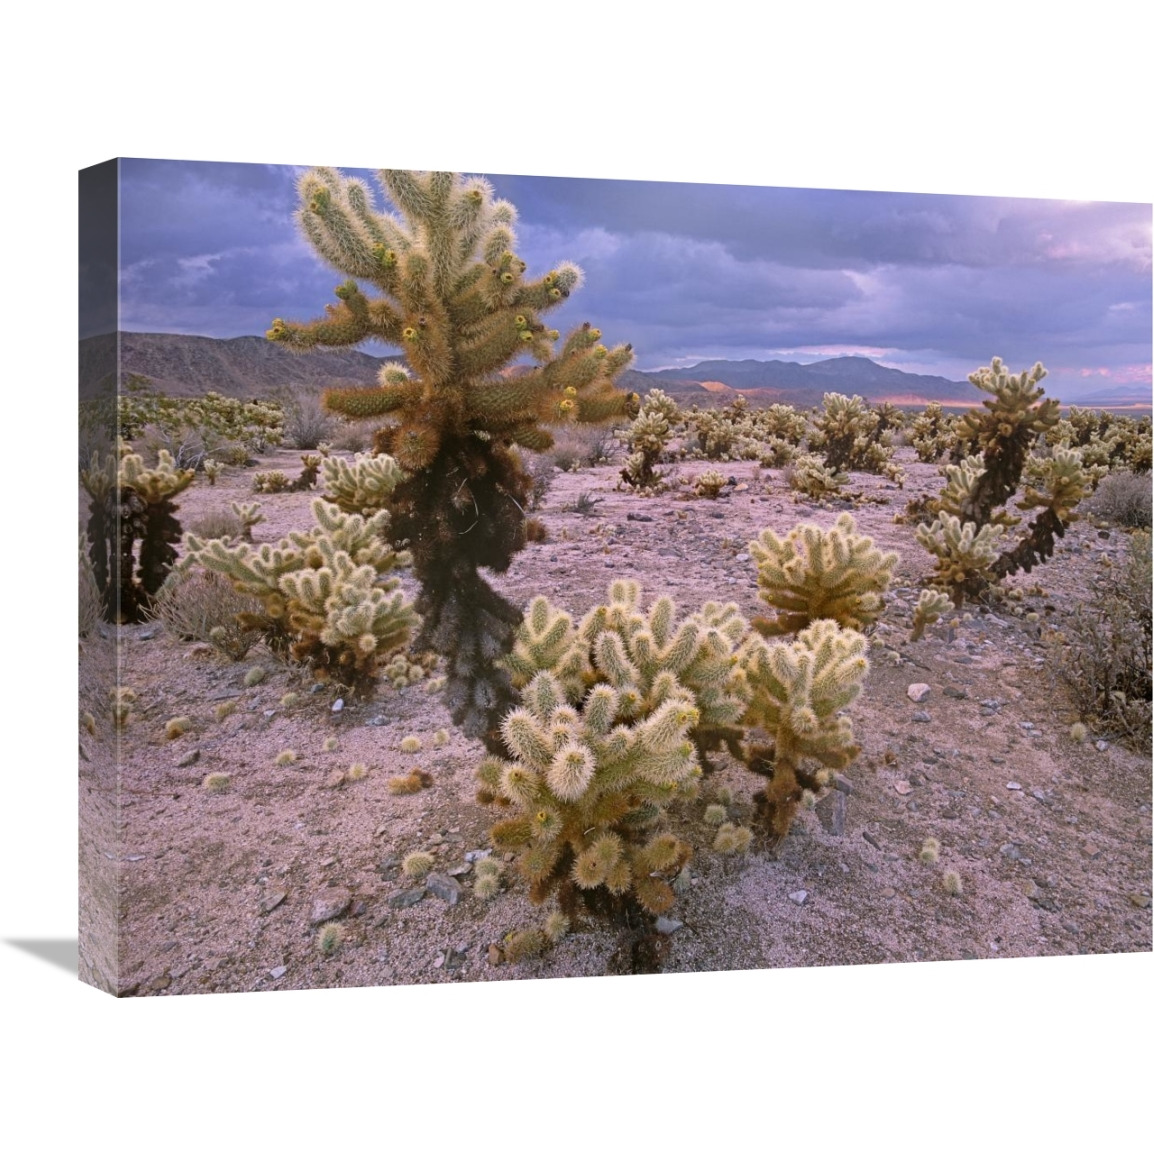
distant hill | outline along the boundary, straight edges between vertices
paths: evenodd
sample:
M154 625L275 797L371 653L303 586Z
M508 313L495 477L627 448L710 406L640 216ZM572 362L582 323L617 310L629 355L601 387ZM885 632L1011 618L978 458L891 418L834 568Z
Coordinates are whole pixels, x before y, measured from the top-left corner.
M378 357L357 351L335 350L294 353L257 335L226 339L170 334L123 332L119 334L122 371L147 376L162 394L192 396L214 391L240 397L268 396L283 388L317 391L327 387L375 385L381 364L398 356ZM644 395L658 386L682 404L723 405L740 392L754 405L784 403L803 408L820 405L826 391L861 395L869 401L921 406L934 399L955 406L973 406L976 392L969 383L886 368L865 357L847 356L806 364L776 360L706 360L691 367L647 372L628 370L618 379L621 387ZM117 333L80 340L79 360L81 396L89 397L112 391L115 377ZM1075 403L1097 407L1150 407L1150 394L1098 390L1067 398Z
M785 403L803 408L821 404L825 392L855 393L871 401L921 405L931 400L969 404L973 403L974 386L942 377L908 373L879 365L866 357L845 356L803 365L795 362L745 360L741 361L707 360L689 368L629 373L629 387L641 393L658 386L682 403L724 404L739 392L755 404Z
M244 398L268 395L283 387L315 389L376 384L378 370L385 359L354 351L336 350L295 353L262 337L248 336L226 339L182 335L121 332L120 351L123 372L148 376L159 393L189 396L213 391ZM80 342L81 383L91 382L110 372L116 361L112 336L99 336Z

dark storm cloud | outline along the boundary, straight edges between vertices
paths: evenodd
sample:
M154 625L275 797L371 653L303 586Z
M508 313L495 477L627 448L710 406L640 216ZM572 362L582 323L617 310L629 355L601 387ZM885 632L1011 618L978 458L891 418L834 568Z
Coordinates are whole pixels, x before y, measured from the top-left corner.
M1042 359L1059 379L1149 380L1151 325L1150 206L980 197L485 175L519 209L518 249L536 275L564 259L583 266L586 283L553 317L559 329L590 319L614 342L632 342L640 369L690 363L708 357L824 356L857 351L898 367L959 378L997 353L1015 368ZM224 336L263 332L275 315L307 320L320 314L340 276L320 263L292 224L299 170L285 166L126 161L123 166L122 326L130 329L193 332Z

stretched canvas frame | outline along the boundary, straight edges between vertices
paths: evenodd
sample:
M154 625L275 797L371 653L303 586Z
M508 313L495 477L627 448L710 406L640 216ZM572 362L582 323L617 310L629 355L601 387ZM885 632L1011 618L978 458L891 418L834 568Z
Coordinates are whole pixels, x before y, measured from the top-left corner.
M188 683L167 700L156 654L174 640L147 622L90 628L81 650L81 978L113 993L150 994L558 976L656 968L669 970L1149 949L1149 805L1137 845L1118 858L1108 829L1084 832L1092 804L1072 800L1073 779L1095 778L1085 759L1105 758L1134 791L1144 787L1139 762L1109 734L1074 747L1066 717L1042 724L970 691L990 672L988 625L960 620L933 639L936 679L915 673L919 660L895 634L875 633L873 683L886 690L895 724L862 733L863 755L823 791L777 855L730 856L717 849L713 819L750 818L752 786L729 767L677 821L698 862L675 876L678 901L639 948L625 930L582 924L554 947L517 960L513 940L540 921L511 868L494 902L476 895L476 866L495 818L470 799L483 749L439 717L420 683L386 688L387 710L376 697L347 701L270 656L232 665L203 640L178 651ZM521 604L538 591L580 614L644 559L668 580L644 595L672 592L680 612L697 608L700 576L686 576L687 553L709 565L705 582L722 601L740 593L746 614L759 610L750 541L766 526L782 533L803 519L829 526L839 509L816 499L795 507L777 463L725 461L719 477L720 507L690 485L667 491L669 509L632 491L617 462L586 474L560 473L554 492L574 490L543 518L555 555L512 577ZM81 173L81 444L116 445L117 404L133 384L126 349L157 364L162 351L122 328L121 309L130 271L122 261L124 162L110 161ZM311 496L276 501L265 542L303 526ZM1059 877L1044 863L1058 837L1076 839L1085 877ZM859 510L880 499L900 509L893 478L880 473L861 483ZM923 741L952 713L974 747ZM436 882L403 877L406 856L431 852ZM190 282L211 273L213 259L188 251L181 267ZM735 397L737 386L691 380L702 396ZM178 505L210 513L201 480ZM1097 920L1090 906L1118 896L1129 906ZM178 350L189 366L212 348L189 339ZM388 781L417 774L412 796L391 790ZM271 449L264 466L296 466L295 457ZM990 837L1019 821L1031 840ZM649 193L670 198L699 186L653 186ZM689 364L649 383L684 384ZM707 461L671 470L699 482ZM243 701L240 718L216 717L217 707ZM1014 622L1015 638L1033 644L1032 629ZM219 794L207 783L214 773L231 779ZM896 392L894 403L933 399ZM244 684L254 668L265 670L263 682ZM1122 560L1123 537L1105 546ZM962 387L942 399L964 405ZM878 662L896 653L896 674ZM992 729L1006 748L985 746ZM82 530L92 513L82 493Z

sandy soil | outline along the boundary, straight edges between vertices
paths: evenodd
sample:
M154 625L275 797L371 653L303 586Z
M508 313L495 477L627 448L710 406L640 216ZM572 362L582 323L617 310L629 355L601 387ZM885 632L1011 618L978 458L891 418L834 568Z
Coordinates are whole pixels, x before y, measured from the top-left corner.
M178 642L154 624L120 629L121 681L139 694L117 758L105 707L114 639L96 638L82 646L82 706L101 716L95 737L81 729L82 856L88 924L110 942L111 896L119 883L118 945L81 960L92 980L140 995L598 975L623 969L616 930L584 923L543 957L510 966L493 949L508 932L543 920L516 880L489 902L474 896L468 853L485 849L493 814L475 802L473 772L483 750L454 730L441 700L419 684L334 710L336 694L258 646L236 664L207 646ZM931 560L893 518L909 498L942 486L936 470L901 450L905 490L876 477L854 474L851 488L873 499L853 508L859 529L902 555L886 612L873 634L872 673L851 715L864 752L814 810L802 814L775 858L756 852L735 861L713 854L702 814L716 784L734 790L733 818L748 818L757 781L724 758L699 802L672 815L674 829L699 847L679 889L665 972L1151 950L1151 762L1096 733L1080 745L1067 732L1077 715L1033 626L1005 605L908 643L910 614ZM734 600L747 615L758 611L755 572L746 545L766 525L783 532L802 519L829 526L846 502L823 508L794 502L778 472L732 463L739 490L721 501L683 500L679 488L648 499L615 490L619 465L557 474L540 510L549 539L525 549L497 585L514 601L542 592L577 614L599 601L613 576L635 575L648 598L667 591L685 613L709 599ZM1085 598L1105 562L1124 556L1126 537L1075 524L1047 567L1008 582L1024 591L1022 607L1055 621ZM180 499L183 524L250 495L251 471L231 470L214 488L199 482ZM309 493L259 497L268 520L255 529L258 543L309 523ZM399 860L416 848L435 854L438 873L458 883L457 901L416 886L400 876ZM432 787L410 797L390 794L388 778L417 767L432 775ZM316 950L317 925L332 918L344 928L344 941L328 958ZM331 787L331 775L359 760L371 770L363 780ZM200 783L216 770L232 774L228 792L209 794ZM189 733L167 741L165 721L182 713L194 721ZM920 863L917 852L930 835L943 847L936 865ZM294 474L298 455L285 450L261 461ZM582 492L599 500L591 516L568 511ZM956 897L942 887L943 871L957 871L964 890ZM667 471L693 477L709 463L683 462ZM259 664L269 676L246 689L244 675ZM419 754L399 752L407 734L423 739ZM906 694L913 682L931 687L920 704ZM238 708L219 723L212 710L226 700ZM276 754L294 749L296 762L278 767ZM291 689L301 700L287 709L279 701ZM438 748L431 739L444 726L450 739ZM119 816L107 799L119 784Z

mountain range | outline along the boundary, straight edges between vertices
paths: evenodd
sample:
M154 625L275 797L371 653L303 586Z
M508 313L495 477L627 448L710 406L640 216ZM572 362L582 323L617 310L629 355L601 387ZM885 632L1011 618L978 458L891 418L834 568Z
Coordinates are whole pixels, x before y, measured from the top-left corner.
M171 395L199 395L210 390L245 398L267 396L284 390L316 392L325 387L374 385L382 362L398 357L378 357L357 351L331 350L294 353L257 335L224 339L174 334L123 332L88 338L80 342L80 377L82 398L111 391L115 378L118 336L122 373L148 377L157 391ZM887 368L863 356L843 356L807 364L777 360L706 360L690 367L652 371L627 370L619 379L619 386L644 394L658 386L682 404L720 405L741 393L754 405L782 403L804 408L820 405L825 392L857 394L870 401L922 407L932 399L950 406L971 406L978 400L970 383ZM1116 391L1084 394L1076 403L1116 407L1151 402L1139 389L1135 396Z

